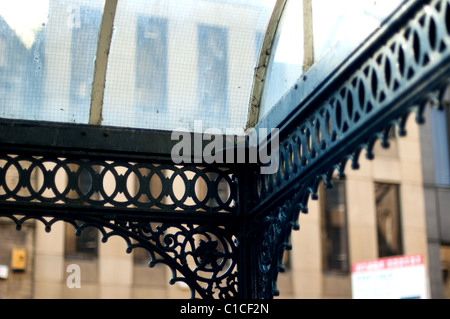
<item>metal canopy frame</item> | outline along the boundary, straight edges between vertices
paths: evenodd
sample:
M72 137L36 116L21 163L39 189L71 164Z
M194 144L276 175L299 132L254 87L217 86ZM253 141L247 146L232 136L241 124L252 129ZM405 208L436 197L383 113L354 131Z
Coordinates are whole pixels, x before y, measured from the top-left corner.
M388 131L395 126L400 136L406 135L405 124L410 114L414 114L419 124L424 122L424 108L428 106L439 108L449 106L444 97L450 79L450 0L422 0L407 2L336 70L309 94L301 94L300 85L295 86L257 127L279 127L279 170L273 175L263 175L255 163L227 164L210 164L206 163L176 164L171 160L171 150L175 143L168 132L114 128L95 126L4 120L0 122L0 185L5 192L0 197L0 216L11 218L19 230L26 219L40 220L49 232L54 223L60 221L72 223L77 233L90 226L100 229L105 243L110 236L120 236L126 241L128 254L136 247L143 247L151 253L150 268L161 262L171 268L173 276L170 283L183 282L190 286L192 298L272 298L278 294L276 284L278 273L283 270L282 257L285 250L291 248L289 240L292 230L299 229L298 218L301 212L307 213L308 199L317 199L318 185L332 186L331 179L334 173L344 179L346 166L357 169L360 155L364 151L369 159L373 158L372 149L376 140L381 140L384 147L388 147ZM90 181L88 190L80 188L79 180L84 173ZM9 170L17 172L19 177L12 186L6 177ZM160 186L159 194L153 194L150 185L154 177ZM62 188L55 183L58 175L66 176L67 184ZM196 185L201 179L207 190L200 197ZM104 185L107 173L112 180L113 190L108 191ZM177 194L176 185L181 179L183 186L182 195ZM42 180L36 185L32 180L32 174L39 174ZM219 183L226 183L226 197L219 190ZM131 176L137 181L131 191L129 183Z

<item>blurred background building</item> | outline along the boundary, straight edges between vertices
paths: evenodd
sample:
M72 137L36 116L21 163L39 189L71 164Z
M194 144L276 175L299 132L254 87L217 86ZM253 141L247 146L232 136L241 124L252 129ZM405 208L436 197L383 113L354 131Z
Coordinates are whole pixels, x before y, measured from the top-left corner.
M318 201L311 201L309 214L300 216L300 230L292 234L292 250L285 254L285 272L279 275L280 298L352 298L352 263L392 256L423 255L426 268L427 296L431 298L448 298L450 291L449 277L450 263L450 176L448 114L429 108L425 125L418 126L412 117L408 121L406 137L398 137L395 131L391 131L389 149L376 144L374 161L362 160L359 170L346 169L346 180L335 180L333 189L320 189ZM211 15L184 15L186 9L176 1L163 2L153 1L148 5L119 4L111 53L114 58L108 68L107 81L109 85L105 93L106 125L164 129L190 126L197 110L202 110L204 126L222 129L242 126L246 119L248 100L240 91L251 90L253 71L240 68L240 63L251 63L258 58L266 27L265 19L248 19L259 15L270 15L271 6L256 5L257 1L199 1ZM130 254L125 253L126 243L120 238L111 238L104 245L98 230L87 228L77 237L71 224L54 224L49 234L38 220L25 223L19 232L11 221L0 219L0 298L184 298L190 296L190 290L180 284L169 286L170 270L164 266L148 267L149 253L136 249ZM47 5L43 19L37 21L28 39L18 32L18 25L0 10L0 117L84 123L89 115L90 95L103 1L44 1ZM315 60L321 59L333 44L330 39L338 36L325 31L313 43ZM302 64L285 57L279 64L283 79L288 81L295 67L303 73ZM72 264L79 265L81 272L81 288L70 288L67 282ZM337 33L349 30L340 26L345 15L336 17L328 26ZM12 181L19 178L13 168L7 168L1 177ZM233 15L226 15L220 10L224 5L234 7ZM237 23L246 23L246 34L238 33ZM364 11L373 17L378 11L365 7ZM283 82L276 74L268 80ZM37 173L33 181L39 185L40 179ZM79 180L89 187L90 181ZM312 14L318 19L330 18ZM181 27L186 33L177 32ZM2 188L0 194L9 191Z

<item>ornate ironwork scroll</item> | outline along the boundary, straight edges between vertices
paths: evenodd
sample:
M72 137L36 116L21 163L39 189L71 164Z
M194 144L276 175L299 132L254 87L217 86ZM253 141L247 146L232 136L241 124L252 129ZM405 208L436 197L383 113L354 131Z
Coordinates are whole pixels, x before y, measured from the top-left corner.
M252 185L249 189L253 190L252 228L260 227L259 239L254 243L262 248L256 252L260 261L258 269L260 289L253 296L261 298L272 298L276 291L276 279L281 266L281 258L291 231L296 226L295 217L301 211L306 213L309 199L317 199L320 182L326 187L331 187L332 176L336 171L341 179L345 177L345 169L349 162L353 169L357 169L360 155L364 149L368 158L373 159L373 146L378 139L384 147L389 147L388 134L392 127L397 128L399 136L407 134L405 127L407 118L414 113L419 124L424 122L424 108L429 105L440 108L449 103L444 98L450 79L450 0L434 0L409 2L390 21L325 83L315 92L305 98L280 127L280 167L277 173L270 175L256 174ZM267 259L269 252L274 259Z
M261 299L280 295L277 286L278 272L284 272L283 257L284 251L292 248L290 241L290 234L293 229L298 229L297 221L300 211L299 202L297 197L294 193L294 196L284 202L282 206L277 207L260 221L254 225L253 238L259 244L255 246L255 253L257 257L257 265L255 268L255 274L259 280L255 280L255 285L256 298Z
M60 221L72 224L78 236L83 230L89 227L97 228L102 235L101 242L106 243L111 236L121 236L127 244L126 252L131 254L134 248L143 248L150 253L149 267L153 267L158 264L165 264L171 269L172 277L169 282L172 285L178 282L184 282L190 289L192 298L238 298L237 261L237 249L234 234L223 227L211 225L187 224L182 224L178 222L169 223L154 223L148 221L144 218L140 219L124 218L109 219L98 217L90 217L83 213L47 218L37 214L16 214L6 213L3 208L0 213L0 217L8 217L14 221L18 230L25 221L35 219L43 223L47 232L51 231L52 225ZM53 212L48 215L58 215Z
M1 146L0 165L0 217L7 217L14 221L18 230L29 219L40 220L48 233L55 222L62 221L72 224L79 235L86 227L95 227L101 232L104 243L112 236L120 236L126 241L128 254L136 247L146 249L150 254L149 267L161 263L166 265L173 271L170 283L183 282L190 288L192 298L238 298L238 274L237 270L238 255L237 238L240 221L237 206L238 199L237 180L239 175L235 168L222 166L174 165L170 159L170 154L164 158L147 158L137 153L130 152L122 153L67 149L63 151L57 147L9 145L10 141L4 141ZM8 128L20 135L39 127L39 124L22 123ZM84 131L83 125L73 128Z

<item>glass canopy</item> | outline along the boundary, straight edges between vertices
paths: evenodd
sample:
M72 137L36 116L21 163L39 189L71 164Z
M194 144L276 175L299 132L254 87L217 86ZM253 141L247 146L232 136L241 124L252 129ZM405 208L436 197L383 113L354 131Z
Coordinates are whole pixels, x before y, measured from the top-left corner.
M107 49L107 64L100 125L165 130L183 129L191 131L209 128L244 128L246 120L254 70L266 27L276 0L119 0L113 11L114 17L111 44ZM0 118L88 124L94 98L92 93L96 64L103 55L98 49L103 30L102 19L104 10L115 1L93 0L18 0L0 2L0 107Z
M98 71L97 62L105 62L105 75L95 84L103 86L99 105L101 116L96 124L111 126L165 130L203 131L207 128L217 128L223 131L231 127L243 131L247 123L255 73L264 37L275 6L284 8L278 20L271 19L279 28L272 28L274 34L264 80L264 86L260 93L257 118L261 121L293 86L301 84L300 80L307 70L314 75L302 90L305 94L340 65L371 33L377 29L403 0L278 0L113 0L18 0L0 2L0 113L0 118L91 124L90 117L95 104L94 78ZM110 27L110 41L102 48L99 39L108 35L108 26L105 18L110 12L113 17Z

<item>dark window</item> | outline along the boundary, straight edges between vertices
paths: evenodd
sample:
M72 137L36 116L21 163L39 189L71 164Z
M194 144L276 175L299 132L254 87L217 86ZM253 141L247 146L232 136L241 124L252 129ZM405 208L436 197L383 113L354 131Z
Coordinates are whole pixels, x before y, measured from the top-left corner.
M223 28L210 26L200 25L198 29L198 91L200 104L205 115L223 116L226 112L228 105L228 57L227 30Z
M442 270L443 290L443 298L448 299L450 298L450 246L446 245L442 245L440 249L441 266Z
M385 257L399 255L403 254L401 232L401 221L399 199L399 186L394 184L379 183L375 183L376 207L377 221L378 245L379 257Z
M81 235L76 235L74 227L70 224L66 222L65 237L65 256L71 258L93 258L97 257L98 253L98 242L99 230L92 227L88 227L82 230Z
M322 243L323 269L326 271L330 271L349 272L348 238L348 231L346 211L346 203L345 182L337 180L333 182L333 187L324 191L323 199L322 220Z
M435 177L435 184L446 186L450 185L450 172L449 139L449 134L450 112L446 109L442 111L430 108L432 137L433 149L433 154Z
M165 109L167 102L167 62L168 58L167 45L167 20L162 18L146 17L140 16L137 20L137 38L135 72L136 76L135 91L135 103L137 107L147 111L150 108L160 111Z
M70 101L72 116L79 121L81 117L85 118L90 114L86 111L90 106L93 75L97 46L99 27L98 28L101 18L101 11L94 9L81 7L79 15L80 19L79 23L74 24L72 28L71 59Z

